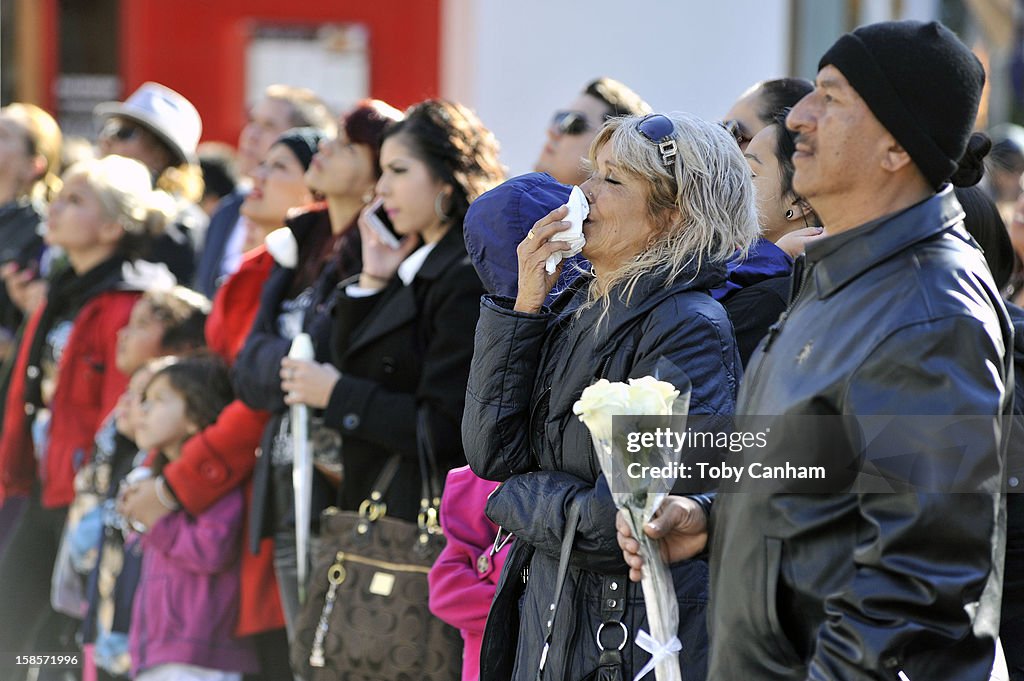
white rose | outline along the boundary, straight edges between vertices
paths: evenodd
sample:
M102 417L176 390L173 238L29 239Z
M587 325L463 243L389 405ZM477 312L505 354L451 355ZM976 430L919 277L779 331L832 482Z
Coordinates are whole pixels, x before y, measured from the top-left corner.
M629 378L628 397L630 408L630 413L641 415L671 415L673 404L680 393L672 384L658 380L650 376L646 376L638 379Z
M596 437L610 440L612 427L612 415L630 414L630 404L629 389L626 384L619 382L613 383L604 378L586 388L582 393L581 398L573 405L573 411Z

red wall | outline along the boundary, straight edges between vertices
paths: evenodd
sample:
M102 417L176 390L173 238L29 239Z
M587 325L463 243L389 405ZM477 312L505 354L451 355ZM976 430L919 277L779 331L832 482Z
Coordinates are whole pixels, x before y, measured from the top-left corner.
M120 62L125 97L146 79L160 82L182 93L194 103L203 118L203 139L235 143L245 119L245 49L249 22L314 24L325 22L353 22L365 24L369 31L370 94L400 108L438 94L440 63L440 0L172 0L122 0Z

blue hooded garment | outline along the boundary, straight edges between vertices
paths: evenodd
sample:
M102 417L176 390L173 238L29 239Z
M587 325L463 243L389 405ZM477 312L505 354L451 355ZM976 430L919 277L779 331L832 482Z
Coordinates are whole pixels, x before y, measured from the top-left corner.
M558 182L547 173L528 173L511 179L482 195L471 204L464 221L464 236L468 253L481 280L490 294L515 298L518 290L518 261L516 248L537 221L566 202L573 187ZM581 255L576 255L563 262L562 274L547 298L548 304L582 272L589 271L591 264Z

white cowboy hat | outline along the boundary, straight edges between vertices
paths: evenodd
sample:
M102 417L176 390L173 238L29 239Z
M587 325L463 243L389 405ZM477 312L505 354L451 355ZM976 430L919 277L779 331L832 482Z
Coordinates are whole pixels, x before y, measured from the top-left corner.
M198 112L191 102L177 92L155 82L145 82L123 102L107 102L96 105L94 115L102 121L113 116L129 119L139 123L163 141L178 157L180 162L196 163L196 148L202 132L202 123Z

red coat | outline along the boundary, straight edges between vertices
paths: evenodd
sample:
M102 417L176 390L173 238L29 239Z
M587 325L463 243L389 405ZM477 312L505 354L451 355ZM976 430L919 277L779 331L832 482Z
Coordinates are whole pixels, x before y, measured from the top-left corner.
M254 411L237 399L223 410L216 422L185 443L181 457L164 468L163 474L186 510L193 514L201 513L231 490L243 484L247 505L251 495L251 476L260 439L269 417L268 412ZM206 326L207 345L231 363L241 348L259 308L260 292L273 264L272 259L261 246L247 255L240 268L217 292ZM284 627L284 617L273 567L273 542L266 538L256 555L243 549L241 569L241 595L236 635L243 636ZM242 537L249 535L245 526Z
M38 474L42 482L42 505L48 509L68 506L74 498L73 480L77 469L85 462L94 445L94 436L102 420L113 409L129 378L116 369L116 333L127 324L131 310L141 293L137 291L114 290L101 293L84 305L75 318L74 326L60 361L57 384L50 406L52 414L45 471L37 471L34 447L26 419L25 378L32 339L37 331L45 305L40 306L28 320L11 377L0 437L0 503L8 496L28 495Z

